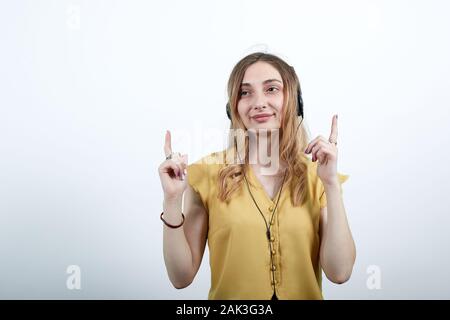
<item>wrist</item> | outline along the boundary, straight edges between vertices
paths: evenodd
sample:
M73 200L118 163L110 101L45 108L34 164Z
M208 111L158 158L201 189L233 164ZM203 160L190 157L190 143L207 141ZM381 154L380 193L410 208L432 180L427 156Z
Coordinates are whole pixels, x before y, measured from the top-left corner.
M338 177L337 177L334 179L323 183L324 188L327 190L327 189L331 190L332 189L340 189L340 183Z
M163 217L164 213L165 212L161 212L160 217L160 218L164 223L167 227L174 229L176 229L180 227L184 224L185 218L184 214L183 213L181 214L182 218L182 221L180 223L176 224L171 223L167 222L165 218Z
M178 204L182 202L182 195L169 196L165 195L164 195L164 203L167 204Z
M178 215L182 210L182 200L179 198L164 198L163 205L163 212L167 213L166 214L166 215L173 216L175 212Z

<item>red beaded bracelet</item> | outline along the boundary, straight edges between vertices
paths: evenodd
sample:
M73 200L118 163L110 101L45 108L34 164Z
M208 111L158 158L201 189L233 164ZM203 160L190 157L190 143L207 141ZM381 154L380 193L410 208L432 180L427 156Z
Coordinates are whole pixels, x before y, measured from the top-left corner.
M167 226L171 228L178 228L182 226L184 222L185 218L184 214L182 212L182 219L183 219L181 223L178 225L172 225L166 222L163 217L162 218L164 212L162 212L160 216L160 218L164 223Z

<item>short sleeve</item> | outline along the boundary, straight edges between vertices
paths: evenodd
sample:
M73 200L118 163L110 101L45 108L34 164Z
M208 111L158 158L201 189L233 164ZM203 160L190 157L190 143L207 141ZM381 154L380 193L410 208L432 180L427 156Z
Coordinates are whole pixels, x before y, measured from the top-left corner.
M210 190L209 183L208 164L203 162L200 160L187 166L187 179L189 184L194 190L194 191L198 193L206 209L208 209L208 205L209 191Z
M318 179L320 194L319 200L320 204L320 208L323 208L327 206L326 194L324 188L324 187L320 179ZM349 177L349 175L338 173L338 179L341 186L340 191L342 196L343 193L343 190L342 185Z

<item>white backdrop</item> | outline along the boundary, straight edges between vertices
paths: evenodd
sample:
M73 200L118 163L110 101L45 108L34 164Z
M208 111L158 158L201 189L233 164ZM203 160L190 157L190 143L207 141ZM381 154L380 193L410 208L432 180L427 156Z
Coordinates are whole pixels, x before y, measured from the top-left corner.
M352 278L344 285L334 285L324 277L323 290L325 299L371 299L450 298L450 222L448 204L449 159L450 53L450 4L445 0L401 1L350 0L340 1L175 1L53 0L14 1L0 0L0 298L123 299L207 299L210 282L208 250L193 284L181 291L173 288L166 274L162 252L162 223L159 219L163 196L157 169L164 157L163 148L165 129L172 130L174 151L188 153L191 163L207 153L224 149L229 123L225 113L226 84L233 65L247 53L263 50L279 55L294 66L301 80L305 105L305 121L312 138L320 134L328 136L333 113L339 114L339 171L351 176L343 186L345 206L357 247L357 259ZM70 265L79 266L80 289L67 286Z

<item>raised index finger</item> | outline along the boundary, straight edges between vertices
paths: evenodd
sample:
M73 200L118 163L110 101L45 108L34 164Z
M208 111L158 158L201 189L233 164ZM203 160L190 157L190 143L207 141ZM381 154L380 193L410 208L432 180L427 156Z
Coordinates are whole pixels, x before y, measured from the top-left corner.
M164 149L165 155L166 157L170 155L172 153L171 140L171 135L169 130L167 130L166 133L165 138L165 142Z
M337 122L337 115L334 115L332 120L331 133L329 139L331 141L337 142L338 133Z

